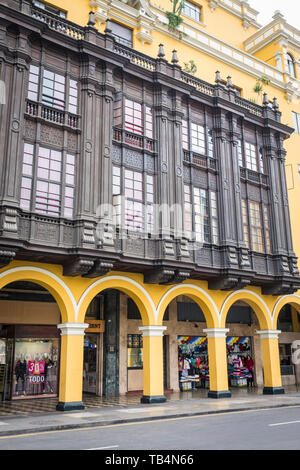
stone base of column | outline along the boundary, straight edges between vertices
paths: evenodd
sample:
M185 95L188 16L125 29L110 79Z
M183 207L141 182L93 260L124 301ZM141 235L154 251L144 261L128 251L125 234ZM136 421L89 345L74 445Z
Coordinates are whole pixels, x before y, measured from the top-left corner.
M162 396L142 396L141 401L141 403L153 404L154 403L162 403L166 402L166 398L163 394Z
M83 402L58 402L56 409L58 411L67 411L81 410L85 409Z
M208 394L208 398L212 398L216 399L223 398L230 398L231 396L231 392L228 390L224 391L209 391Z
M264 395L273 395L284 394L285 392L283 387L264 387L263 392Z

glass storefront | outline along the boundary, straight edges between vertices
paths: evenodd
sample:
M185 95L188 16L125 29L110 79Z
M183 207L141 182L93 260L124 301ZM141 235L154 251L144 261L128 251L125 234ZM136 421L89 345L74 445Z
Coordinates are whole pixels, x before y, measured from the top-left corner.
M24 398L30 398L46 396L57 396L58 390L58 375L60 351L60 337L59 332L56 326L36 325L2 325L0 327L0 392L4 400Z
M83 380L83 390L84 392L96 394L97 390L96 391L97 381L97 369L98 345L98 341L99 335L93 334L86 334L84 340L84 357Z
M143 368L143 339L142 335L138 334L131 334L127 335L127 353L128 357L127 366L129 368Z
M13 369L13 378L12 397L22 396L32 396L48 394L57 394L57 379L59 339L40 339L22 338L15 340L15 349Z

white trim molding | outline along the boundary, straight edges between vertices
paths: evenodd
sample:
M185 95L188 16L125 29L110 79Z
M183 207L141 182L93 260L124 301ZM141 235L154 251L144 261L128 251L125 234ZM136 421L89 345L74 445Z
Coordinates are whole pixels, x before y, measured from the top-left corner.
M60 324L56 326L61 330L61 336L70 335L77 335L81 336L85 335L84 330L89 327L89 324L83 323L63 323L65 324Z
M203 331L207 336L207 338L225 338L227 334L230 330L227 328L211 328L209 329L203 329Z
M281 332L281 330L259 330L261 331L257 331L257 333L260 337L262 339L278 339L279 335Z
M148 325L150 326L145 326L139 327L139 330L143 333L143 337L162 337L164 333L164 332L167 328L166 326Z

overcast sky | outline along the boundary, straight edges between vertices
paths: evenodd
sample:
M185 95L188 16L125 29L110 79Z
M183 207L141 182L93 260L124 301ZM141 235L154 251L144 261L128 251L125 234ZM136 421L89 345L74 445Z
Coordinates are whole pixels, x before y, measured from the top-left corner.
M249 0L249 5L259 12L258 21L261 25L265 25L272 21L272 17L276 10L280 10L286 19L288 23L300 30L300 0L284 0L284 2L281 0Z

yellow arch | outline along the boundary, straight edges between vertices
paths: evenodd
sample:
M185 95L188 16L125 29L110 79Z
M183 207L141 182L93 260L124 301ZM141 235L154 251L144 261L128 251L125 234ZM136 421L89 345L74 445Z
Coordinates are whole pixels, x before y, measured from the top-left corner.
M164 312L171 301L175 299L177 296L182 295L188 296L190 298L199 305L204 314L208 328L218 328L219 326L218 310L212 298L202 289L200 287L188 284L183 284L170 288L161 298L157 308L157 324L161 325L163 321Z
M281 297L276 303L273 310L272 314L273 324L273 328L277 330L277 323L279 314L281 310L285 305L289 304L293 307L300 313L300 297L296 295L286 295L288 296Z
M155 325L155 307L152 299L149 293L135 280L119 275L114 276L110 276L102 278L96 281L87 288L82 295L78 304L77 321L83 324L88 306L94 297L101 292L107 289L113 289L121 291L125 293L134 300L139 309L142 319L143 325Z
M242 301L248 304L253 310L256 314L260 325L260 330L267 330L272 329L272 323L271 314L268 306L260 296L254 292L247 290L241 290L233 293L228 296L225 300L221 309L220 316L221 314L221 328L225 328L226 322L226 318L229 310L234 303L238 301Z
M0 273L0 289L13 282L20 281L24 281L33 282L40 285L49 291L55 299L59 307L61 315L61 319L63 323L71 322L75 322L75 316L76 304L71 292L68 292L68 288L60 278L53 273L40 268L36 268L31 266L26 267L17 267Z

